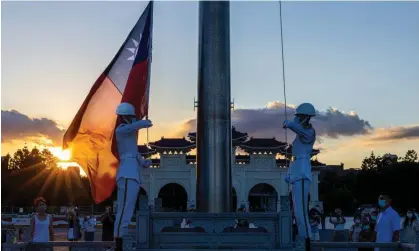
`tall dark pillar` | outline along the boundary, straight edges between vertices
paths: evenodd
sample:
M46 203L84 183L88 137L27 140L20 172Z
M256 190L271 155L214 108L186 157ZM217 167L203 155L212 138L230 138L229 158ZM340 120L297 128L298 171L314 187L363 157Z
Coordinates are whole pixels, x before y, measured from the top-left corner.
M204 212L218 213L231 211L231 105L230 64L230 25L229 18L230 6L228 1L202 1L198 4L200 8L199 39L199 59L198 92L197 137L197 171L196 175L197 181L197 211Z

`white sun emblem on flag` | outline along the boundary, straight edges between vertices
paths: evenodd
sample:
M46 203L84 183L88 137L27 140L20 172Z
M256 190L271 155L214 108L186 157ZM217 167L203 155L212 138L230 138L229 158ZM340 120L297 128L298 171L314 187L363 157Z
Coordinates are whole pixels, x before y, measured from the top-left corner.
M136 40L132 38L132 40L131 38L134 48L127 48L127 50L128 50L132 53L134 54L130 56L127 60L132 61L134 61L138 52L139 46L139 42ZM142 34L141 36L140 34L140 42L141 40Z

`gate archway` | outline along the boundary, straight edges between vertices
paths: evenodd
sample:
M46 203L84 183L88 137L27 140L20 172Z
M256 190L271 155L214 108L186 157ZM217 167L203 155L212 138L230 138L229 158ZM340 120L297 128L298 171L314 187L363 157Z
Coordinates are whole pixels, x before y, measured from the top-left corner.
M173 211L186 212L187 210L187 204L188 198L187 193L183 186L180 185L175 183L171 183L164 185L160 190L158 196L159 199L161 199L161 205L164 211Z
M252 212L276 212L277 210L277 206L278 196L277 192L274 187L268 184L264 183L259 183L251 188L248 198L249 204L249 210Z

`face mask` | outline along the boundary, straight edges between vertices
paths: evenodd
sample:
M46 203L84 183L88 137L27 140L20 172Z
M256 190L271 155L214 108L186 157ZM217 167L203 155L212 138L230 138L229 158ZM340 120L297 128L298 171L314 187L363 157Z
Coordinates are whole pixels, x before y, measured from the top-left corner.
M377 218L377 216L371 216L371 217L372 220L376 220Z
M385 207L386 205L386 201L384 200L380 200L379 199L378 204L380 207Z
M362 227L366 230L370 229L369 228L369 225L365 225Z
M360 224L361 221L358 219L356 219L355 222L356 224Z
M411 213L407 213L407 217L410 218L414 217L413 216L413 214Z

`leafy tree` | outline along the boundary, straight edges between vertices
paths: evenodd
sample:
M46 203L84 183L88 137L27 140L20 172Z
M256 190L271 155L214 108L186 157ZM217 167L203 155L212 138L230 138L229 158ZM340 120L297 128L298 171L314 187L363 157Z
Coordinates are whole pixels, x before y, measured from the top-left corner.
M414 150L408 150L406 153L405 157L401 160L405 162L413 163L418 161L418 155L416 151Z
M361 169L364 170L377 170L378 166L377 165L377 161L379 161L375 155L374 152L371 152L371 155L368 157L364 158L363 162L362 160Z
M30 150L26 147L18 149L12 157L10 155L2 158L2 203L11 204L18 206L32 206L33 199L38 196L44 196L50 205L64 205L70 202L79 205L91 205L93 201L90 194L90 188L88 179L80 177L80 173L79 167L69 167L65 170L58 167L57 163L58 159L47 149L40 150L36 148Z
M334 174L325 174L319 185L320 198L324 203L325 211L329 211L338 207L342 208L345 212L351 212L353 205L370 204L376 204L379 193L388 193L393 199L393 205L397 208L405 210L407 208L419 208L419 172L419 164L417 161L417 155L415 151L409 150L404 158L400 158L399 161L392 155L376 156L373 152L363 160L361 169L351 173L341 176ZM349 196L349 192L354 196L354 201Z

